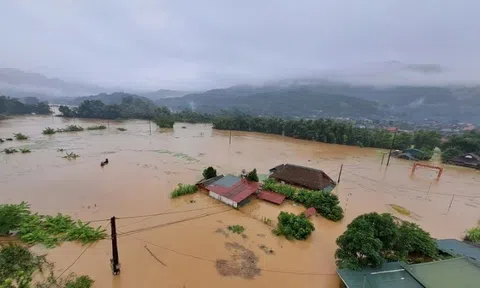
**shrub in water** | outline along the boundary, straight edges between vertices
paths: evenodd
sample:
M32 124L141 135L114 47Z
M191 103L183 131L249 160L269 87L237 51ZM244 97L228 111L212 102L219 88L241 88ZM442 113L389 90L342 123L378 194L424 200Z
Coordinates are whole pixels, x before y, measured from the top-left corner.
M66 132L76 132L83 131L84 129L83 127L75 125L67 125L69 126L65 126L67 127L62 129L57 129L56 133L57 132L61 133Z
M289 213L281 211L278 217L278 222L277 229L274 230L274 233L278 235L284 235L288 240L293 238L299 240L306 240L315 229L313 224L309 221L303 213L299 216L292 213Z
M209 167L205 169L204 169L202 174L204 178L205 179L209 179L217 176L217 172L214 168L210 166L211 167Z
M119 131L127 131L127 129L125 128L120 127L116 129Z
M239 234L243 233L245 229L243 226L239 225L230 225L232 226L228 226L228 230L229 230L234 233Z
M15 133L14 136L16 140L27 140L28 138L29 137L21 133Z
M6 153L6 154L10 154L17 153L18 151L17 149L13 148L7 148L2 151Z
M48 127L44 129L42 133L42 134L47 135L52 135L56 133L56 131L52 128Z
M196 192L197 191L197 187L195 185L183 184L178 184L177 188L176 188L171 192L170 196L171 198L175 198L183 195L192 194Z
M465 240L468 241L475 243L480 243L480 227L475 227L468 230L467 229L467 233L465 237Z
M87 130L103 130L107 128L106 126L102 125L96 125L98 126L93 126L87 127Z

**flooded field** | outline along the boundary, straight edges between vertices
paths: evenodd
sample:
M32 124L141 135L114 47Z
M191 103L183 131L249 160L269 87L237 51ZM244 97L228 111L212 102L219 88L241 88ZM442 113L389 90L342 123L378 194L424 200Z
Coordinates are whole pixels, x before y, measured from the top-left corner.
M383 151L372 149L325 144L255 133L233 132L230 145L228 131L213 131L210 125L175 124L174 129L159 129L145 121L114 122L29 116L0 121L0 138L12 137L18 131L31 137L27 140L1 143L0 150L9 147L29 147L33 153L0 154L0 203L30 202L33 210L45 214L65 213L106 227L111 216L118 216L119 248L121 275L113 277L110 270L111 244L107 239L94 244L79 257L86 247L69 243L48 251L49 259L55 262L60 273L74 263L68 271L89 275L96 281L94 287L246 287L313 287L338 287L339 281L335 273L335 239L343 232L350 221L360 214L374 211L390 212L403 219L415 222L437 238L461 238L466 229L476 224L480 217L480 172L464 168L446 166L442 177L436 182L436 171L419 167L414 175L410 174L412 162L392 159L388 168L380 165ZM344 165L341 182L334 191L339 197L346 214L342 221L336 224L319 216L312 219L316 230L307 241L288 241L273 235L270 227L260 220L265 216L275 221L280 210L299 213L305 209L287 202L279 206L255 200L239 210L235 210L199 193L172 200L167 196L178 183L193 183L201 179L202 169L212 165L221 173L234 173L255 168L262 174L280 163L292 163L322 169L336 181L342 163ZM86 127L101 124L108 126L106 130L41 135L45 127L60 128L73 123ZM243 235L231 233L226 227L235 223L246 227ZM76 160L63 159L59 148L80 155ZM408 213L398 213L389 205L397 205L407 209ZM111 163L101 169L100 164L107 157Z

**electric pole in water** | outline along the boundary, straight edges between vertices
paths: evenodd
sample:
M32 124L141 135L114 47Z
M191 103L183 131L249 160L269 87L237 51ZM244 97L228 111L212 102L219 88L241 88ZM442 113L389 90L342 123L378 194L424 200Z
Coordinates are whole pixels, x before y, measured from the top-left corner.
M118 275L120 272L120 266L118 252L117 240L116 227L116 219L114 215L112 218L111 216L111 229L112 249L112 253L111 266L113 275Z
M394 143L398 129L396 128L395 127L395 132L392 140L389 153L386 166L390 165L389 164L392 151Z

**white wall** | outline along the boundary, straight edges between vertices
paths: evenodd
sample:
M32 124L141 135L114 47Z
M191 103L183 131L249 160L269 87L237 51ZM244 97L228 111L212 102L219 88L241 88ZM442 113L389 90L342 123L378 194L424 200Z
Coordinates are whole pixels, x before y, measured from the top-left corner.
M215 193L211 191L209 191L209 196L226 204L233 207L237 208L238 203L235 202L230 199L227 198Z

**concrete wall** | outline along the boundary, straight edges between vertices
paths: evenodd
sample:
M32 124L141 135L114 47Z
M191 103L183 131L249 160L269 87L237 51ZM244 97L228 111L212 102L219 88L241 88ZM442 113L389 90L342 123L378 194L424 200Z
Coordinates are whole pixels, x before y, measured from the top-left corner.
M209 191L209 196L226 204L233 207L237 208L238 203L235 202L230 199L227 198L215 193L211 191Z

